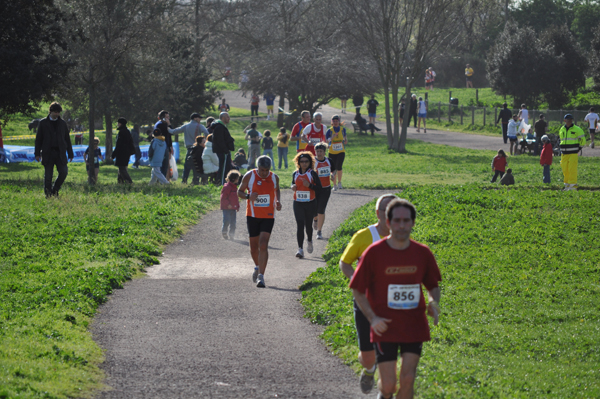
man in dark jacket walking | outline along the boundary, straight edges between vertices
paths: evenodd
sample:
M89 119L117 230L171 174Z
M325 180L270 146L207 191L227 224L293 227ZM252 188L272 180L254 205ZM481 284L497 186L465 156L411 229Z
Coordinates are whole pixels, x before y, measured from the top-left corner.
M165 157L163 163L161 167L161 171L166 178L169 179L170 158L174 153L171 134L169 131L170 119L169 111L161 110L158 115L158 120L154 127L155 131L157 128L161 133L161 135L165 138L165 142L167 146L167 151L165 151Z
M234 140L231 136L229 131L226 125L229 123L230 119L228 112L220 112L220 119L216 121L216 123L213 129L213 152L219 157L219 163L218 180L224 185L225 178L232 167L231 156L230 151L235 151Z
M412 94L410 102L409 113L409 120L408 127L410 124L410 120L414 118L414 125L415 129L417 126L417 109L418 103L417 98L415 94Z
M131 155L135 154L135 151L132 136L130 132L127 128L127 120L123 117L118 118L118 124L117 128L118 132L116 144L115 148L112 154L112 157L115 162L115 165L119 168L118 177L118 183L126 183L133 184L132 180L128 173L127 169Z
M72 161L74 157L67 124L60 116L62 109L61 105L54 101L50 106L48 116L40 121L37 132L35 142L35 158L37 162L41 161L45 169L44 182L44 191L47 198L53 195L58 197L58 193L68 173L68 162ZM55 165L58 172L58 177L52 185L53 172Z
M500 112L496 121L497 124L501 119L502 123L502 131L504 144L507 144L508 139L507 136L507 130L508 124L512 118L512 111L507 108L507 104L506 101L503 105L503 109Z

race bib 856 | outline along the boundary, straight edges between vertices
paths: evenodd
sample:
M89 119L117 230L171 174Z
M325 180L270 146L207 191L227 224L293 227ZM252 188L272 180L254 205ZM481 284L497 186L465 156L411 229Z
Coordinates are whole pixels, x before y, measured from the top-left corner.
M420 299L421 289L421 284L415 284L402 285L396 284L390 284L388 287L388 307L392 309L414 309L418 307Z

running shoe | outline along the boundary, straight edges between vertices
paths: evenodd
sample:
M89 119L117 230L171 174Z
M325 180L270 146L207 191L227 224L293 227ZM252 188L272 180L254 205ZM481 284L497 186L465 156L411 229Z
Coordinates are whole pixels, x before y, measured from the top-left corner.
M334 183L332 186L332 191L336 191L337 189L336 185Z
M255 283L257 282L257 278L259 273L259 268L255 266L254 269L252 276L252 280L254 284Z
M315 219L313 219L313 230L316 230L318 227L318 221Z
M256 287L261 288L265 288L265 285L264 278L263 274L258 274L257 282L256 283Z
M299 258L303 258L304 256L304 252L302 248L299 248L296 254L296 257Z
M590 145L591 148L593 149L595 147L595 143L593 141Z
M223 232L222 235L223 239L228 240L229 238L227 234L228 233Z
M374 385L375 378L374 377L375 371L372 372L374 373L370 373L365 369L361 372L360 381L360 386L362 393L366 394L370 393Z
M318 240L322 240L323 238L322 233L321 231L317 231L316 237Z
M313 251L313 245L312 241L307 241L307 251L310 255Z
M338 182L338 190L339 190L343 189L341 181L339 184Z

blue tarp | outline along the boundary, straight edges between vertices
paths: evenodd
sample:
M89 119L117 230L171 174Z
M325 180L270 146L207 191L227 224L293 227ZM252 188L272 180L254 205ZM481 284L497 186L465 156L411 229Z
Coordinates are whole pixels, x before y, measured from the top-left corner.
M0 162L4 163L25 162L35 162L34 147L22 146L5 145L3 150L0 148ZM86 145L74 145L73 147L74 157L73 162L84 162L83 156L88 146ZM141 155L140 165L145 166L149 165L148 154L149 145L145 145L140 147ZM173 143L175 159L179 161L179 143ZM105 156L105 147L99 147L103 156ZM132 155L129 163L135 163L135 155Z

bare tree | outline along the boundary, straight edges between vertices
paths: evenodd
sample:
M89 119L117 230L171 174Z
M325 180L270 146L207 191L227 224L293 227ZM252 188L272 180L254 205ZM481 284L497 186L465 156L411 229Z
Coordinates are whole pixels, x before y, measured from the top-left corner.
M410 89L416 77L421 75L425 67L425 61L432 58L441 47L452 43L455 38L454 34L457 27L460 13L460 4L454 0L381 0L373 2L361 0L341 0L336 3L338 14L344 13L347 17L347 28L358 46L365 49L366 53L375 62L385 97L385 110L388 135L388 146L400 152L406 152L406 136L409 118L404 118L404 123L400 134L398 119L398 89L405 84L406 96L410 98ZM390 93L393 100L390 105Z

